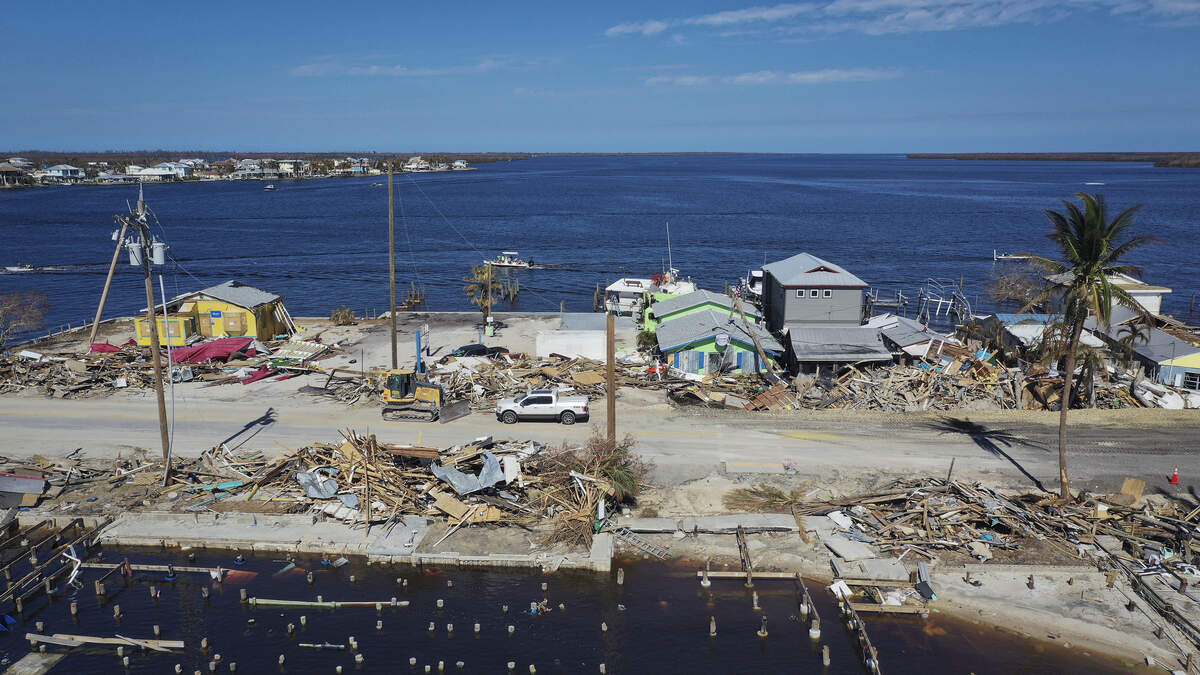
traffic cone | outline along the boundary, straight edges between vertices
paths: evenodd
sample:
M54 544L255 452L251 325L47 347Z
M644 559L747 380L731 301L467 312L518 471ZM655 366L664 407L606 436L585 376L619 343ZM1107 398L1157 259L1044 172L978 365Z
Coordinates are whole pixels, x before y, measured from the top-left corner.
M1177 464L1174 468L1173 473L1170 478L1170 484L1178 484L1179 480L1179 467Z

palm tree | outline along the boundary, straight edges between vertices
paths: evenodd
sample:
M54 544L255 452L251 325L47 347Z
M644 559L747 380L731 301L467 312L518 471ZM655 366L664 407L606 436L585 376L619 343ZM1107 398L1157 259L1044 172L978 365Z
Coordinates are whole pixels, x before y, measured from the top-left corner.
M501 281L495 271L493 265L485 264L472 267L471 275L463 278L467 283L464 290L469 300L481 310L485 325L490 314L492 305L501 300L507 300L511 303L515 303L519 295L519 286L514 280L507 283Z
M1053 274L1064 276L1062 296L1064 321L1067 328L1067 346L1058 435L1060 480L1060 498L1070 500L1069 482L1066 459L1067 437L1067 420L1079 344L1085 321L1089 315L1094 315L1105 330L1110 326L1112 305L1116 303L1146 317L1146 312L1129 293L1112 283L1110 277L1118 273L1139 274L1140 268L1118 262L1129 252L1154 241L1153 237L1137 236L1118 243L1127 234L1141 205L1130 207L1109 221L1107 207L1103 196L1079 193L1075 196L1083 202L1083 209L1074 203L1064 200L1065 214L1050 210L1043 211L1050 221L1054 231L1047 236L1056 243L1066 262L1059 262L1030 254L1030 260ZM1051 287L1030 302L1022 312L1059 292L1059 287Z
M1146 344L1149 339L1148 330L1149 326L1140 321L1133 321L1124 325L1118 332L1117 341L1122 351L1121 361L1124 368L1128 369L1132 363L1134 350L1137 344Z

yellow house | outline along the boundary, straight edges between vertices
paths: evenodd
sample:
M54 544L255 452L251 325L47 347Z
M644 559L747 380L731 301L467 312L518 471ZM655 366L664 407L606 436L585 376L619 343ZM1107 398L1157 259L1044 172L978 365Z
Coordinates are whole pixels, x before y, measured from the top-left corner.
M282 296L235 281L229 281L222 284L173 298L168 304L168 316L158 318L160 345L184 346L192 336L213 337L251 337L262 340L269 340L279 336L289 336L296 332L295 324L284 306ZM151 340L149 326L145 318L137 318L136 323L138 345L149 345Z

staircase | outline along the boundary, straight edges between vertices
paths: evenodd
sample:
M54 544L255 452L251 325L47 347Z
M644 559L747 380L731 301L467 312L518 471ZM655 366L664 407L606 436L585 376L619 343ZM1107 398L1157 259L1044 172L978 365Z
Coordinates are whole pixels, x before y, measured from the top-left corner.
M604 525L604 531L610 532L618 539L640 550L661 560L665 560L670 558L670 552L666 549L653 543L633 532L628 527L617 527L610 519L606 519Z

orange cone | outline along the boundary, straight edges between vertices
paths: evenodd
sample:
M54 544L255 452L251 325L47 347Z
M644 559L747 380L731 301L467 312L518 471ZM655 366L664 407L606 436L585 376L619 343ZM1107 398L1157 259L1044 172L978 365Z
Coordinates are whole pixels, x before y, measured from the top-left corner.
M1171 484L1178 484L1179 480L1179 465L1175 465L1173 473L1170 479Z

